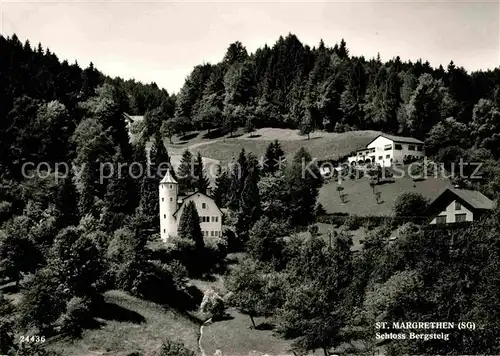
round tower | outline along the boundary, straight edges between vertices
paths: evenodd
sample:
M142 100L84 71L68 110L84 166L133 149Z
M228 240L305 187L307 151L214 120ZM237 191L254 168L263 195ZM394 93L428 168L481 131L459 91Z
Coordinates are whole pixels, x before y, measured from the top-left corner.
M178 183L171 175L169 169L159 185L159 199L160 221L160 233L161 239L165 242L168 240L169 236L177 236L177 222L174 216L173 216L177 209L178 189Z

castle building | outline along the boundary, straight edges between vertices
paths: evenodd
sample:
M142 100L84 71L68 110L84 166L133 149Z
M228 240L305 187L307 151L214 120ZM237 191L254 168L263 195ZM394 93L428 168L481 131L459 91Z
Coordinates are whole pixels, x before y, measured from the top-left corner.
M160 234L162 241L166 242L170 237L177 236L179 222L186 204L191 201L195 203L200 219L200 227L204 237L220 237L222 234L222 212L213 199L207 194L200 192L195 192L184 197L179 196L178 182L172 176L168 170L166 174L159 185L160 229Z

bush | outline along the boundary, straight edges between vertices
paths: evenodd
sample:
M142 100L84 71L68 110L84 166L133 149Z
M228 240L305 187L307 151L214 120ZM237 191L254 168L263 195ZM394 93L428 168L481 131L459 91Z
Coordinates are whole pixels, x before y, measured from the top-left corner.
M68 334L72 336L79 336L84 328L90 324L88 323L92 320L91 307L91 301L86 298L73 297L67 304L65 313L61 319L61 331Z
M227 242L224 238L218 237L211 237L205 238L204 263L208 270L212 268L220 268L224 265L224 261L227 255Z
M174 342L170 341L165 341L162 345L160 349L157 353L157 356L195 356L196 354L192 351L188 349L181 343Z
M216 320L220 318L224 315L225 311L224 301L220 295L212 289L208 289L204 294L203 299L200 306L200 310L204 313L211 314L213 320Z
M0 223L8 220L12 215L12 204L9 202L5 201L1 201L0 204Z
M355 215L349 215L344 221L343 225L349 230L356 230L360 228L362 224L362 219Z
M19 307L21 316L20 323L22 327L34 326L42 333L51 329L58 318L65 310L67 297L65 291L65 286L61 284L57 274L51 268L45 268L38 271L33 275L28 278L23 287L24 291L23 298Z
M428 205L428 201L422 194L411 192L410 192L399 195L395 202L393 210L395 219L396 219L398 224L405 222L422 223L425 219L425 214L427 211Z
M308 228L308 232L312 235L310 236L316 236L318 234L318 230L319 230L317 225L315 223L314 225L310 225Z

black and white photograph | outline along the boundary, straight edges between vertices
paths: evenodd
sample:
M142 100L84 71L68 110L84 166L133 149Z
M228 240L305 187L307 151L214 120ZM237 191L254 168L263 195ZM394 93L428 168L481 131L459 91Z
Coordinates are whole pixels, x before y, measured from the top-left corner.
M0 0L0 356L449 356L500 355L500 1L453 0L193 1L153 0Z

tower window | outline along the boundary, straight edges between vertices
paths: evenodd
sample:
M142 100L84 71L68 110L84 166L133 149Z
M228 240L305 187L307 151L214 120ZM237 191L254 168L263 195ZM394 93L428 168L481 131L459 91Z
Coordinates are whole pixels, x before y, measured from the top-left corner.
M162 202L164 202L164 198L162 196Z
M172 202L173 201L173 197L170 197L170 201Z
M164 214L164 219L166 219L166 214Z
M170 183L169 188L170 189L172 189L172 185Z
M166 233L166 229L163 229L163 232Z

